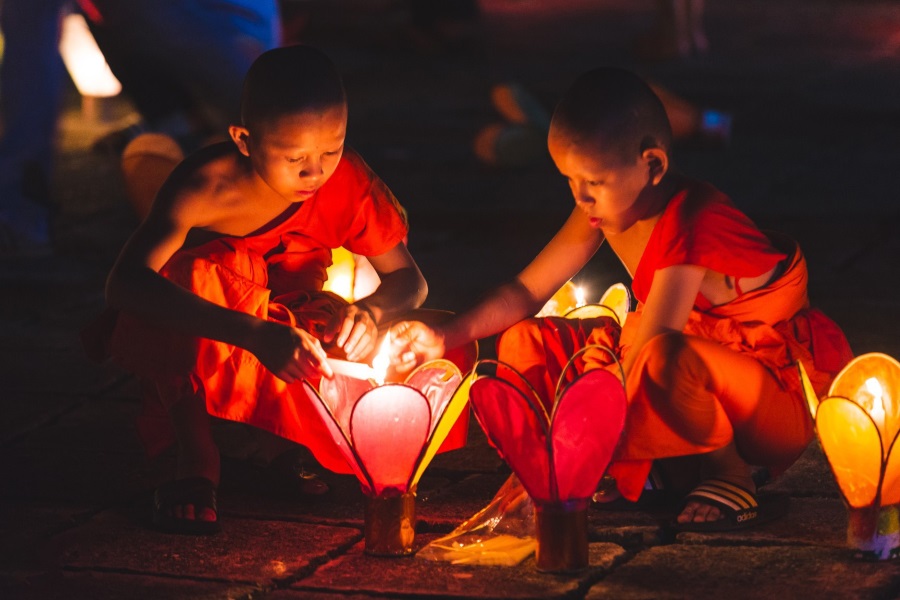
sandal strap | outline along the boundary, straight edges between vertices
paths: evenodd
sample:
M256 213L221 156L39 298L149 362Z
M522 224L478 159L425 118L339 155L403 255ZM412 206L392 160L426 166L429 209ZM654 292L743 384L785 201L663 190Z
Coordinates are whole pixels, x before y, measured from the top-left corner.
M702 498L704 502L713 504L734 512L755 511L759 506L755 494L746 488L734 483L720 479L711 479L703 482L687 495L687 499L694 498Z

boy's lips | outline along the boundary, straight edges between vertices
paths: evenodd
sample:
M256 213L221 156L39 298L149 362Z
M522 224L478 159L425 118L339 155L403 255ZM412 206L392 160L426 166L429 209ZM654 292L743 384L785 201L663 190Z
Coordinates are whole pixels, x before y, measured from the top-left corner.
M312 189L314 190L301 190L295 191L295 196L305 198L311 197L318 190Z
M589 217L589 223L592 228L599 228L602 224L603 223L603 219L598 217Z

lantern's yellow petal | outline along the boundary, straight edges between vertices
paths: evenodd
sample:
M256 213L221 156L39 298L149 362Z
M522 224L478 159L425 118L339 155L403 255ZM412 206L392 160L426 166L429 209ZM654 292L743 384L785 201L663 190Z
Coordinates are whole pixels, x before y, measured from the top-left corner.
M613 309L604 305L594 304L588 304L573 309L563 315L569 319L585 319L608 316L614 318L618 324L621 322L619 317Z
M871 418L859 405L845 398L828 397L819 404L816 420L816 427L821 444L844 498L851 507L863 507L871 505L876 499L881 478L882 456L881 438L878 430Z
M537 314L538 317L563 316L578 305L577 287L572 281L567 281L547 302Z
M808 405L811 416L815 420L819 404L819 400L805 369L799 360L797 363L804 395Z
M881 505L884 506L900 503L900 441L900 434L893 441L887 459L883 478L881 494Z
M423 473L433 458L467 405L469 394L469 390L475 378L475 373L470 373L461 383L455 392L452 398L447 404L437 424L434 428L430 439L423 453L409 487L414 489Z
M631 294L627 286L622 283L617 283L610 286L601 297L598 304L608 307L614 311L618 318L620 325L624 325L628 313L631 305Z

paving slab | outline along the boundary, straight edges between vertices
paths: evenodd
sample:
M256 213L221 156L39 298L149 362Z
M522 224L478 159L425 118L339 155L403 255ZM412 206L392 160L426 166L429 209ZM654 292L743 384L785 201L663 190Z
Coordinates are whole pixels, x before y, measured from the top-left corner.
M259 587L239 583L199 581L142 575L95 572L54 571L11 574L0 574L0 596L20 600L68 600L81 598L95 600L120 600L127 597L132 600L210 600L250 598L259 591Z
M354 529L280 521L230 519L226 530L215 536L176 536L159 533L140 526L127 516L107 510L80 526L55 538L56 559L61 567L71 569L123 572L183 578L202 579L259 585L272 585L277 581L298 576L359 540L362 534Z
M584 598L591 600L613 598L624 600L689 598L699 600L727 598L737 600L753 598L814 598L826 600L877 598L894 598L900 588L900 562L868 563L851 560L846 549L777 546L761 547L715 547L674 545L655 548L642 552L592 588Z
M435 598L539 598L558 597L576 592L591 580L609 571L625 554L625 550L613 543L590 544L590 568L582 574L570 576L553 575L540 573L535 569L533 557L514 567L498 567L454 565L446 562L434 562L413 557L393 558L370 557L364 554L364 544L359 544L343 555L324 565L309 577L296 582L290 588L299 592L320 592L329 591L364 592L387 596L408 594L413 591L417 596ZM416 535L415 546L417 550L436 537L432 535Z

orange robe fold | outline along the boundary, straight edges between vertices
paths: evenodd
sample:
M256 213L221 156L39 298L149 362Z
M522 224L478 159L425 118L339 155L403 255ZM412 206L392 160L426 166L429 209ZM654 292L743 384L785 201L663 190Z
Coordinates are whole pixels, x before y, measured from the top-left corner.
M796 363L802 360L818 393L823 393L836 374L853 356L840 328L819 311L808 307L806 261L794 241L766 237L720 193L706 184L692 184L674 196L654 228L634 279L633 289L639 302L645 301L655 271L676 264L697 264L738 278L759 275L783 260L785 272L770 284L739 296L729 303L713 306L700 294L683 332L657 336L641 349L626 383L629 405L624 433L609 471L625 498L638 499L654 459L705 453L734 442L747 462L781 472L793 463L812 438L813 427L801 389ZM617 342L616 351L620 360L629 353L641 316L641 307L629 315L620 333L615 322L568 322L564 319L530 319L511 328L498 340L498 358L519 370L544 399L553 399L554 379L575 351L598 340ZM587 351L574 369L618 368L604 352Z
M190 242L170 259L160 273L169 280L216 304L263 319L300 327L320 337L329 319L346 301L322 289L333 248L342 246L364 256L380 255L404 240L408 231L404 213L396 199L356 153L347 150L333 175L312 198L290 208L263 228L244 237L216 237L192 246ZM174 441L167 408L188 395L204 397L209 415L253 425L307 446L323 466L336 472L353 473L297 383L288 384L274 376L249 351L221 342L179 334L126 313L109 311L82 335L95 358L106 354L142 380L146 392L143 412L137 426L150 455L160 451ZM461 446L466 437L451 434L442 450Z

